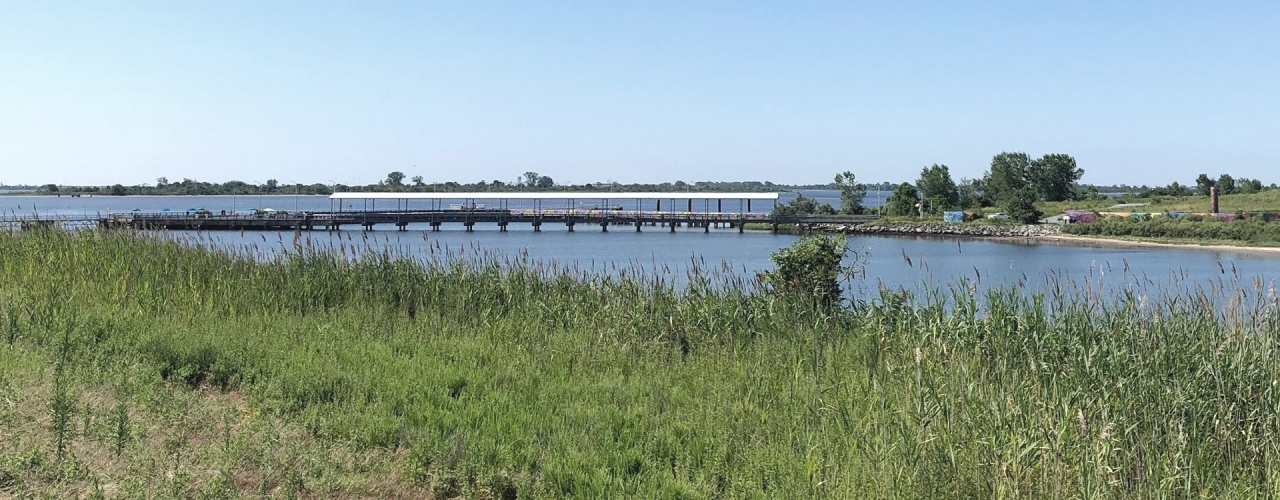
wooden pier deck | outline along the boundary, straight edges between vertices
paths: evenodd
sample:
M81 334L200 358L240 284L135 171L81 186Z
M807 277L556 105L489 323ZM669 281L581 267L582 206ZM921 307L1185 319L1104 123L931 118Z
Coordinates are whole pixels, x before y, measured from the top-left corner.
M355 227L367 230L389 226L404 232L411 225L425 225L436 232L445 224L459 224L471 232L477 224L494 224L504 233L511 224L527 225L537 232L546 224L563 225L571 232L580 227L597 227L606 232L612 227L630 227L640 233L645 227L660 228L673 232L678 228L734 228L743 233L747 224L762 224L776 231L781 225L796 225L807 231L820 224L856 225L878 219L872 215L802 215L780 216L752 209L752 202L776 204L780 193L674 192L539 192L467 193L379 192L375 193L336 193L330 196L330 212L287 212L265 209L248 215L192 209L184 212L145 213L137 210L99 215L0 218L0 226L30 228L48 226L69 227L92 226L115 228L209 231L244 230L286 231L338 230ZM395 209L376 209L378 201L395 203ZM573 208L575 204L592 203L591 208ZM341 210L357 203L361 210ZM735 203L739 206L737 211L723 209ZM476 201L496 203L487 208ZM411 204L430 206L410 209Z
M97 222L102 227L125 227L137 229L202 230L302 230L339 230L344 227L357 227L370 231L379 226L391 226L403 232L411 224L428 225L433 232L446 224L459 224L471 232L477 224L496 224L501 232L512 224L529 225L537 232L546 224L565 225L570 232L581 227L598 227L603 231L622 226L631 227L639 233L645 227L661 227L673 232L679 227L710 229L714 227L735 228L742 232L747 223L765 224L775 230L780 225L793 224L810 227L816 224L860 224L875 220L878 216L773 216L769 214L725 212L675 212L595 210L453 210L284 213L277 215L198 215L165 213L134 213L103 216Z

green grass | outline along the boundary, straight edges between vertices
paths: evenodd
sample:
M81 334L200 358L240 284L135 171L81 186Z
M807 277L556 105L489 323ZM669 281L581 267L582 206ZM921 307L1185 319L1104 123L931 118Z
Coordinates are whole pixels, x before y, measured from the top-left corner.
M1036 206L1049 215L1061 214L1066 210L1079 210L1108 211L1111 206L1121 203L1149 203L1148 206L1121 208L1115 211L1130 211L1156 213L1180 211L1206 213L1210 211L1210 201L1208 196L1191 196L1187 197L1126 197L1102 200L1056 202L1042 202ZM1225 195L1220 197L1219 211L1225 213L1266 211L1267 212L1280 212L1280 189L1255 193Z
M1259 220L1238 220L1229 222L1218 218L1189 216L1181 219L1155 218L1148 220L1123 217L1103 217L1091 223L1071 224L1062 227L1065 234L1155 242L1199 244L1218 244L1271 247L1280 246L1280 223L1266 223Z
M808 301L756 291L749 279L701 270L686 289L628 270L610 279L534 263L436 255L426 264L363 248L359 239L325 250L284 243L289 255L271 259L253 251L220 251L128 233L38 231L0 237L0 328L7 329L0 355L0 435L20 438L0 440L0 490L11 495L60 497L106 491L106 496L162 498L456 496L487 498L868 498L1022 497L1027 498L1268 497L1280 490L1279 320L1274 289L1259 281L1173 296L1139 289L1112 303L1094 297L1095 282L1081 283L1076 296L1057 288L1040 297L1009 290L976 297L967 282L919 299L886 291L870 303L829 313L812 309ZM87 430L64 433L66 454L58 459L50 415L55 383L64 383L76 405L69 418ZM117 457L120 405L126 404L123 452ZM53 380L61 358L67 380Z

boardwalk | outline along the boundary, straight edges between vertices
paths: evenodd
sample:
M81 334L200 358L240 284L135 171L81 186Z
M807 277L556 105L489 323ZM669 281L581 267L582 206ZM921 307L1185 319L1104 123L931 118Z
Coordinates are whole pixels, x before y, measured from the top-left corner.
M337 193L331 196L333 210L322 212L260 212L252 214L230 214L201 211L149 213L133 212L92 216L40 218L18 217L0 221L11 227L59 226L63 227L92 225L114 228L214 231L219 230L256 230L335 231L346 227L373 230L379 227L392 227L403 232L411 225L425 225L437 232L445 224L457 224L471 232L477 224L495 224L501 232L512 224L527 225L537 233L547 224L563 225L569 231L589 227L608 232L611 227L629 227L640 233L646 227L674 232L681 227L698 229L731 228L743 232L747 224L760 224L775 231L781 225L798 225L805 230L819 224L861 224L878 218L874 216L778 216L753 210L753 202L777 203L778 193L560 193ZM572 208L581 199L597 204L591 208ZM389 200L395 202L395 209L374 209L381 199L384 208ZM362 210L342 210L344 203L354 207L354 201L361 202ZM740 210L724 210L727 204L731 209L736 203ZM476 200L489 202L487 207ZM511 208L514 203L524 207ZM642 210L646 205L655 209Z
M775 217L768 214L725 212L659 212L655 211L524 209L520 210L437 210L415 211L357 211L263 215L223 215L200 216L181 214L120 214L102 218L98 223L105 227L127 227L139 229L200 230L338 230L344 227L357 227L367 230L390 226L403 231L411 224L428 225L432 231L438 231L444 224L458 224L471 232L477 224L496 224L500 231L506 231L511 224L527 225L539 232L545 224L560 224L572 231L582 227L596 227L605 232L611 227L629 227L639 232L646 227L664 229L673 232L679 227L700 228L707 232L716 227L735 228L742 232L748 223L759 223L776 230L777 225L796 224L807 227L817 224L859 224L874 220L876 216L787 216Z

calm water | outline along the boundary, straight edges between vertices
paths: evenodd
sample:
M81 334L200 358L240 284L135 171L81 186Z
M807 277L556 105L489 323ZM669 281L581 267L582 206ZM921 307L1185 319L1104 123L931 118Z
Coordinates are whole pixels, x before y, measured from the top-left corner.
M941 286L961 278L981 281L981 286L1022 284L1036 290L1053 281L1096 284L1100 280L1109 287L1139 286L1151 290L1177 283L1183 287L1258 282L1265 284L1280 278L1280 256L1194 250L1130 248L1124 249L1087 247L1002 240L966 240L902 237L855 237L850 246L867 256L865 288L870 291L877 283L918 290L925 284ZM729 269L743 277L772 267L769 254L794 242L797 237L759 232L738 233L734 230L681 229L672 235L665 228L647 227L638 235L632 228L616 227L607 233L582 227L570 234L563 226L547 225L537 234L529 227L514 225L504 234L495 226L477 224L475 232L466 233L461 226L445 225L440 232L429 232L429 226L409 226L408 232L396 232L390 227L364 234L358 228L334 233L314 232L306 235L313 245L347 246L379 250L387 248L415 256L486 254L555 262L563 266L608 271L621 267L640 267L681 277L693 266L716 270ZM282 210L330 210L329 198L313 196L135 197L58 198L23 196L0 196L0 208L7 214L43 214L84 215L140 209L148 212L205 208L213 211L270 207ZM198 235L199 241L269 252L291 244L294 233L214 232ZM838 193L833 191L805 192L821 201L838 202ZM874 206L877 193L872 193L867 203ZM766 203L755 211L768 211L771 207ZM726 202L725 210L737 210Z

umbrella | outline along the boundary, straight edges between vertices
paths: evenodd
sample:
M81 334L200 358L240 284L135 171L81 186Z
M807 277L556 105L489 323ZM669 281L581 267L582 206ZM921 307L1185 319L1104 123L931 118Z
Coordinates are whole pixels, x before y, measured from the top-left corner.
M193 212L197 210L197 209L193 207L190 207L185 211L189 212Z
M265 208L260 211L267 212L274 212L278 210L271 208L270 208Z
M130 211L134 212L141 212L141 209L135 208Z
M170 210L170 209L166 207L167 208L162 208L161 212L169 212Z

